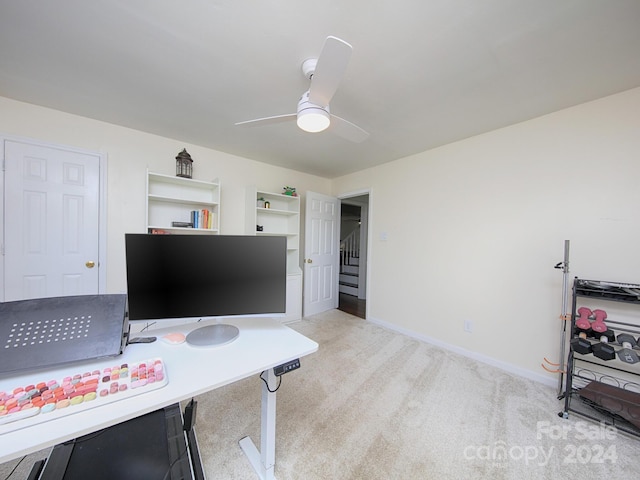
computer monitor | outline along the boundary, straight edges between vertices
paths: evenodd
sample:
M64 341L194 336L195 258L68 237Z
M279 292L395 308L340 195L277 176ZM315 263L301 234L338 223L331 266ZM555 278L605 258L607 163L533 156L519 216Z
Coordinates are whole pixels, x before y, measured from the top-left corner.
M192 234L125 234L128 313L130 321L146 320L187 319L195 320L241 316L270 316L284 314L286 305L286 238L282 236L243 236ZM200 346L227 344L238 336L238 329L234 326L219 323L194 330L187 337L187 342Z

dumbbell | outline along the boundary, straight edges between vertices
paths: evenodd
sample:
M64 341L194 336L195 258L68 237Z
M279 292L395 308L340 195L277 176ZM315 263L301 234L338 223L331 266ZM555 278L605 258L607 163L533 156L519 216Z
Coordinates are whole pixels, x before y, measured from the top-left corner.
M592 349L594 356L606 361L615 359L616 352L613 346L608 343L615 341L615 333L612 329L608 329L600 335L600 342L592 345Z
M591 324L591 328L593 332L602 333L606 332L608 328L604 321L607 317L607 313L603 310L597 309L592 312L595 319ZM596 336L598 335L593 335Z
M617 340L622 346L623 348L618 351L617 354L620 360L626 363L633 364L640 362L640 359L638 355L632 348L637 346L637 343L633 336L627 333L618 335Z
M570 343L570 347L573 351L584 355L592 353L592 346L591 342L587 338L586 333L581 332L578 337L571 339Z
M589 318L592 314L592 312L589 308L585 307L580 307L577 311L579 317L575 319L575 324L577 333L585 333L587 336L592 334L591 322L590 322Z

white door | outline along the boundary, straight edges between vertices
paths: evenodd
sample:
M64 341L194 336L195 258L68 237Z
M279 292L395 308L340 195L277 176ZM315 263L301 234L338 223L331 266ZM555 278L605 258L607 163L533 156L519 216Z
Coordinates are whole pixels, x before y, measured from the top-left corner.
M4 140L5 171L4 176L4 230L3 301L59 296L99 293L99 242L100 156L19 141Z
M338 307L339 229L339 202L337 198L328 196L313 192L308 192L306 198L305 223L304 292L304 317Z

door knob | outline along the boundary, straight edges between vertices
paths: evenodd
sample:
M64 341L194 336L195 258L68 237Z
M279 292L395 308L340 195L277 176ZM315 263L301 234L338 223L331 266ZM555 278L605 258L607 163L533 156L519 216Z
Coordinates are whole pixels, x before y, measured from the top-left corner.
M311 264L313 262L312 259L307 259L307 263Z
M93 261L87 261L85 264L87 268L93 268L95 266L95 262Z

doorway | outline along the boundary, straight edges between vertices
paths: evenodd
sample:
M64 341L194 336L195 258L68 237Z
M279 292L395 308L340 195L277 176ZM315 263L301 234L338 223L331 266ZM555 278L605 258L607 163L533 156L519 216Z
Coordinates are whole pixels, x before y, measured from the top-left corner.
M369 198L368 193L341 198L340 244L339 291L338 309L364 319L366 318L367 241Z

